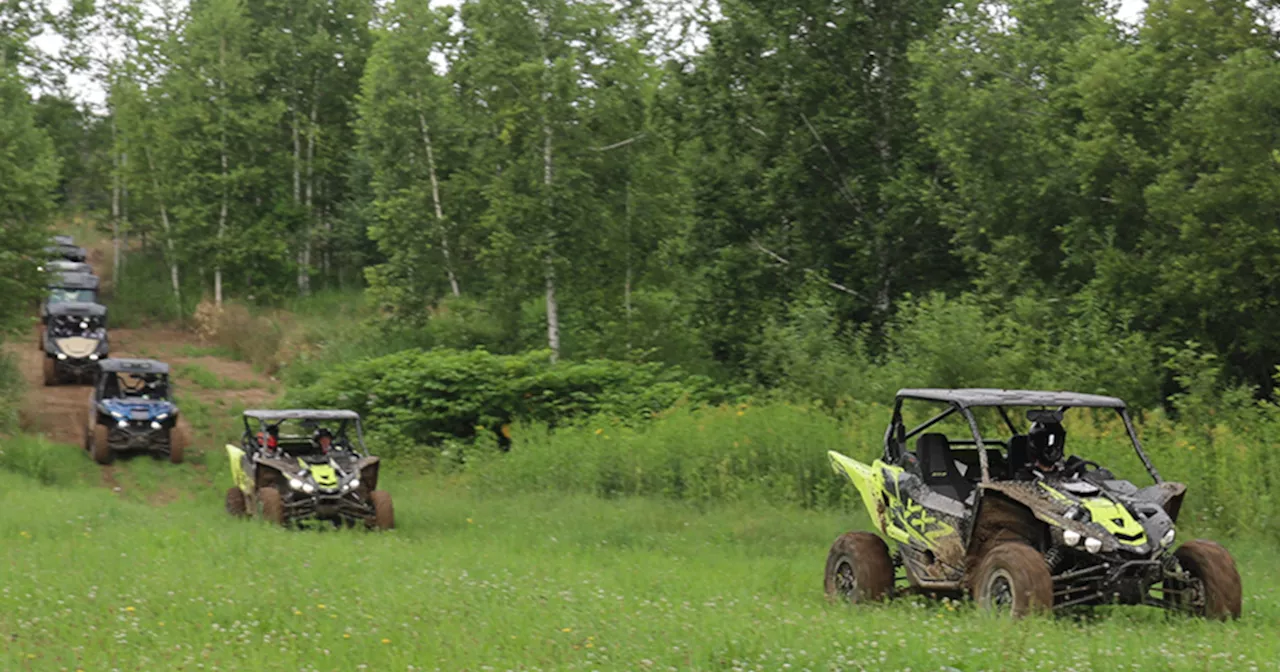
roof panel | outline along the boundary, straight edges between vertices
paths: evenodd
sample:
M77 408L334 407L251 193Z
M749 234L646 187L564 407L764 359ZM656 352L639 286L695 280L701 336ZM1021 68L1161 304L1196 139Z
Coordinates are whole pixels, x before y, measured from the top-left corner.
M168 364L154 360L146 359L116 358L110 358L99 361L99 365L102 371L120 373L160 373L165 374L169 373L170 368Z
M95 289L99 287L99 278L91 273L67 272L57 274L48 280L48 287L53 288Z
M102 316L106 315L107 311L106 307L98 303L80 302L64 302L51 304L47 308L47 312L52 315L79 315Z
M1124 408L1127 404L1117 397L1062 391L1012 390L1008 389L984 388L935 389L926 388L905 388L898 391L897 397L949 403L967 407L1000 406L1053 406L1115 408Z
M349 410L284 409L275 410L267 409L250 409L243 412L244 416L267 421L297 419L335 420L344 419L354 420L359 418L359 414Z

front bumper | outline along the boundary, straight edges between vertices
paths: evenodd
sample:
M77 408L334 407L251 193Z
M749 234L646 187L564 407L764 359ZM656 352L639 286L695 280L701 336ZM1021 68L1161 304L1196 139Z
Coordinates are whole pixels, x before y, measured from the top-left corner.
M108 443L113 451L146 450L151 451L168 452L170 448L170 426L161 422L159 429L152 426L153 421L125 420L123 426L119 420L112 419L108 436Z
M337 491L331 493L322 491L311 494L294 491L285 496L284 507L286 515L291 522L300 522L308 520L319 520L352 523L370 521L374 515L373 503L362 497L358 491L343 494Z
M67 357L66 359L61 359L56 355L47 355L49 358L54 360L55 370L59 375L78 378L87 378L96 374L98 363L102 357L98 359L80 358Z
M1113 604L1154 606L1169 609L1187 609L1189 602L1195 602L1194 589L1185 585L1186 577L1172 556L1144 558L1099 558L1097 563L1071 568L1054 575L1054 609L1076 606ZM1171 588L1179 584L1183 588Z

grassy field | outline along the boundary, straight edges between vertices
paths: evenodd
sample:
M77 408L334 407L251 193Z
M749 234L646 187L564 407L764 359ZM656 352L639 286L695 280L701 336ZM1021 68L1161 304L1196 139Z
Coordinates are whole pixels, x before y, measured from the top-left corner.
M464 485L431 477L388 475L385 486L395 495L398 529L390 533L290 532L230 519L222 510L223 465L210 454L207 466L177 468L145 457L121 462L104 474L75 448L22 440L5 442L0 460L0 568L0 670L854 670L858 669L969 670L1276 670L1280 660L1280 580L1272 546L1233 542L1245 584L1244 618L1232 624L1208 623L1137 608L1100 609L1091 614L1006 623L985 618L970 607L914 599L874 608L827 604L820 591L826 547L837 534L862 522L851 515L739 503L708 508L644 498L604 500L585 495L482 495Z

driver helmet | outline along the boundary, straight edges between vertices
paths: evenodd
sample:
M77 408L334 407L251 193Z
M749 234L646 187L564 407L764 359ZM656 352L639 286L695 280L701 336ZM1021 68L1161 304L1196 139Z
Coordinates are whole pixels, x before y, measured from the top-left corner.
M321 443L321 438L328 438L330 443L330 447L332 446L333 434L327 427L319 427L313 434L312 441L316 446L323 447Z
M1031 427L1029 433L1029 456L1034 463L1042 465L1053 465L1059 462L1064 456L1066 436L1066 431L1062 424L1057 422L1034 422Z

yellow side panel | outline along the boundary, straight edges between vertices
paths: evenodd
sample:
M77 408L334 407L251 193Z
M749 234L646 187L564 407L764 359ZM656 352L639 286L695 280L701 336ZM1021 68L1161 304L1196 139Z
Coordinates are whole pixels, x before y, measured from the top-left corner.
M881 532L904 544L910 538L906 531L888 523L889 518L886 514L884 503L886 497L885 488L881 475L884 465L878 461L872 465L867 465L835 451L829 451L828 454L834 471L849 478L860 494L866 510Z
M230 444L225 445L229 458L232 476L235 485L245 493L251 492L252 488L248 478L243 469L242 459L244 455L244 451L240 447Z

